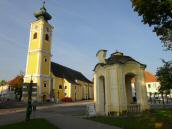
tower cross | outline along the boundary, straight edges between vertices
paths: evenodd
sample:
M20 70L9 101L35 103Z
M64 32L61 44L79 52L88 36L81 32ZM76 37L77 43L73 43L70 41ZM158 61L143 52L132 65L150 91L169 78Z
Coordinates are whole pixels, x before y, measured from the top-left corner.
M43 1L43 5L45 5L46 1L45 3L45 0Z
M46 0L43 0L43 6L45 6L46 2Z

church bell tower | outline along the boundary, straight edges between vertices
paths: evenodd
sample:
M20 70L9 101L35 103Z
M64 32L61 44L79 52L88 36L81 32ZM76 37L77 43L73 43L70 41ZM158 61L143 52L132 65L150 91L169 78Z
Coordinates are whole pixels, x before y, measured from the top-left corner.
M49 99L50 95L51 88L50 87L51 79L50 75L51 71L51 56L52 36L52 31L53 27L50 25L48 21L51 20L52 17L51 16L47 11L45 7L45 1L42 7L41 7L39 11L35 12L34 16L36 17L36 20L31 23L30 33L30 37L28 50L26 68L24 80L25 83L29 83L32 78L33 82L33 83L37 83L37 89L34 94L32 98L35 100L39 101L43 101L44 100Z

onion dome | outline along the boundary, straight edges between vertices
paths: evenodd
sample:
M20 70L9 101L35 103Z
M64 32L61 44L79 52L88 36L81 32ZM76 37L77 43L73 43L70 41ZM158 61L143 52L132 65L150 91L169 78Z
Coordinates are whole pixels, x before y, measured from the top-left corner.
M44 2L42 7L41 7L39 11L35 12L34 15L38 20L43 19L46 21L51 20L52 16L48 13L44 5L45 5L45 2Z

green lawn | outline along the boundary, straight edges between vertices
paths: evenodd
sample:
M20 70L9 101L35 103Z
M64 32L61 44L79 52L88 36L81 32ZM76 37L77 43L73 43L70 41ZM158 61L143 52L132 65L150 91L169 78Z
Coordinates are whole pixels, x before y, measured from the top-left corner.
M127 116L123 117L98 117L90 118L88 119L103 123L120 127L124 129L172 129L172 109L158 109L154 110L151 110L151 111L138 114L131 114Z
M59 129L53 125L46 120L44 119L33 119L28 122L22 122L14 124L6 125L4 126L0 126L0 129Z

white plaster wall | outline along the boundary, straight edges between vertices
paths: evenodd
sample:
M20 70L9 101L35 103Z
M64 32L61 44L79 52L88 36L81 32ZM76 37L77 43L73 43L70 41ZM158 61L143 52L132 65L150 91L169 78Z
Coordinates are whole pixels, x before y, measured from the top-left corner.
M106 91L107 101L106 99L107 103L106 108L107 106L106 114L108 114L108 112L118 112L119 110L119 92L117 80L118 79L117 76L117 65L111 65L113 66L108 66L110 67L106 68L106 85L107 91L106 89L107 93Z
M99 93L101 93L100 84L99 77L104 76L102 77L106 78L105 73L105 71L103 67L100 66L99 65L95 71L94 78L94 97L96 101L95 100L96 104L96 111L98 115L104 115L105 113L103 108L102 105L103 102L101 96L103 96Z
M149 97L149 93L154 93L158 92L159 86L160 88L160 83L158 82L149 82L145 83L146 85L146 87L148 95ZM149 86L150 84L150 88Z

